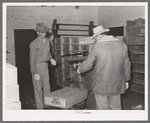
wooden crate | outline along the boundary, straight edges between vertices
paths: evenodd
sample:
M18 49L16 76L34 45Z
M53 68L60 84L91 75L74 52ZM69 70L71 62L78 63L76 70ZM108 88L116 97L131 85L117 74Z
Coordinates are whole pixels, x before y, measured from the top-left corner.
M145 24L145 19L139 18L140 19L135 19L135 26L139 26Z
M70 37L62 37L63 41L64 44L68 44L69 46L70 42Z
M65 51L70 51L70 45L66 44L63 44L62 46L62 50Z
M89 51L89 45L81 45L81 52L85 51Z
M55 58L56 62L62 62L62 57L60 55L56 55Z
M45 100L45 104L51 106L63 108L69 108L74 105L86 99L87 97L87 91L86 89L82 89L67 87L64 88L53 92L48 95L46 95Z
M78 53L79 51L79 45L71 45L71 52L74 53Z
M135 21L129 20L127 20L126 25L128 27L135 26Z
M61 43L61 38L60 37L56 37L54 41L55 41L55 45L60 45Z
M57 56L61 56L61 50L55 50L55 55Z
M145 78L145 75L142 73L133 72L132 75L132 80L143 80L144 82Z
M143 62L144 64L145 60L145 55L143 54L129 54L129 57L131 61Z
M145 90L143 85L133 83L133 84L130 85L130 89L133 91L143 94L146 92L144 92Z
M145 65L143 64L132 63L131 66L131 70L137 72L142 73L146 72L144 71L145 69Z
M145 37L123 37L123 42L128 45L145 45Z
M62 70L63 76L70 78L71 72L71 71L64 69Z
M79 37L71 37L71 45L79 45Z
M127 36L138 36L136 35L140 34L140 30L145 28L145 25L139 25L141 26L136 26L128 27L126 28L126 32Z
M66 62L63 62L63 68L69 70L73 70L73 66Z
M68 80L64 81L63 82L63 87L70 87L71 81L66 81Z
M129 44L128 48L128 52L131 54L144 54L145 50L145 46L130 46Z
M55 45L55 50L61 51L61 45Z

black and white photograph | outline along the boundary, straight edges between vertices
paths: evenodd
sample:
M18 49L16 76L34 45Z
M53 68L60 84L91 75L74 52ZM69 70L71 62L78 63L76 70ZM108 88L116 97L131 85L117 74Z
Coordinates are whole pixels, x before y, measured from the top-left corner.
M37 3L23 2L18 3L3 3L3 22L2 20L3 36L2 42L3 48L3 100L3 121L10 121L76 121L80 120L99 121L104 120L114 121L123 120L144 121L148 120L148 3L146 2L90 2L62 2L41 2Z

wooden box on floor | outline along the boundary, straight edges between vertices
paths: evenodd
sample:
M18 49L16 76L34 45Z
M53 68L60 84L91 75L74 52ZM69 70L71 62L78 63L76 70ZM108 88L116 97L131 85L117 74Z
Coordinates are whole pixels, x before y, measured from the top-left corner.
M87 97L87 90L85 89L81 89L75 88L77 89L70 87L63 87L65 88L52 92L49 96L48 94L45 98L45 104L51 106L62 108L69 108L74 105L86 99Z

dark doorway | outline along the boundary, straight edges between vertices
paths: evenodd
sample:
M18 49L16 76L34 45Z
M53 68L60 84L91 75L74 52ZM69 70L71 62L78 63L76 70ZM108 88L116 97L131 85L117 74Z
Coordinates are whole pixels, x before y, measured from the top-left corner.
M37 33L32 29L16 29L14 30L15 44L15 51L16 65L18 72L18 80L20 95L20 97L21 103L25 97L23 96L26 96L31 99L30 100L33 104L34 100L34 92L33 88L31 72L30 72L29 55L30 50L29 47L30 43L37 37Z

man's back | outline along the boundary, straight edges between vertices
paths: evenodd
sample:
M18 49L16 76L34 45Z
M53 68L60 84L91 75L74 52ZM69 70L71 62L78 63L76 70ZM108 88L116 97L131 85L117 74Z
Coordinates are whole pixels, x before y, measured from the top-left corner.
M123 92L125 86L124 85L124 67L123 69L124 60L126 53L127 50L126 45L119 41L105 41L103 42L98 42L95 46L95 54L97 59L95 64L97 77L96 78L98 88L97 88L101 94L105 94L114 93Z

